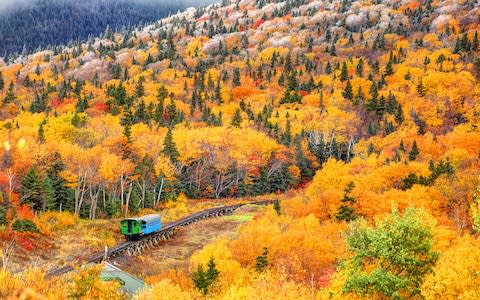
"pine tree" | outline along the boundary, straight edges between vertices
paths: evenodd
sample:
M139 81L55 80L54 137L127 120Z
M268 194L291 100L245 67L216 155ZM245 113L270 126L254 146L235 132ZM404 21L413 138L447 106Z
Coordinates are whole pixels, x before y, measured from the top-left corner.
M392 75L394 73L393 68L393 64L392 60L389 60L386 66L384 74L386 76Z
M38 134L38 140L40 143L44 143L45 142L44 129L44 125L46 124L46 120L42 121L39 127Z
M55 210L58 206L56 202L55 193L55 191L52 180L48 177L50 176L45 176L45 178L43 182L43 193L45 209L44 210L48 208L50 210Z
M209 285L213 283L218 277L220 273L216 267L216 265L213 256L211 256L207 264L208 270L207 268L206 276L207 280L209 283Z
M411 150L409 153L409 160L412 161L416 160L416 159L420 152L419 151L417 144L417 143L414 139L413 144Z
M172 98L166 108L166 109L168 116L170 125L172 126L178 123L179 115L177 111L176 105Z
M269 251L267 247L265 247L264 246L262 255L256 257L256 259L255 270L259 273L261 273L265 271L268 267L269 261L268 262L268 257Z
M344 98L349 100L353 100L353 89L350 80L348 80L346 84L345 88L342 94Z
M281 210L280 203L278 199L277 198L274 202L274 208L278 216L279 215L281 214Z
M291 135L291 124L289 119L287 119L286 124L286 128L284 133L282 136L281 143L287 146L289 146L291 143L292 138Z
M241 85L240 78L240 70L239 68L235 68L233 74L233 79L232 83L234 87L240 86Z
M399 150L400 151L404 153L405 153L406 149L405 151L405 147L404 144L403 139L400 141Z
M347 63L344 61L342 65L340 79L342 81L344 81L348 79L348 74Z
M360 59L356 67L356 75L360 77L363 77L363 68L364 64L363 59Z
M207 295L209 287L213 284L218 277L220 273L217 269L213 258L212 256L207 264L208 269L207 269L206 273L202 264L199 264L196 271L191 274L192 281L197 289L201 291L205 295Z
M424 97L426 93L425 89L423 85L423 80L420 80L416 87L417 93L418 93L420 97Z
M3 100L2 105L4 106L15 101L16 99L16 95L15 97L14 90L15 86L12 80L9 85L9 87L6 95L4 99Z
M208 292L208 286L205 272L202 264L198 264L196 271L194 271L191 275L192 280L196 288L202 292L205 296Z
M5 83L4 82L3 74L0 70L0 90L3 90L4 88Z
M175 143L173 137L172 129L170 127L167 132L166 136L164 140L162 153L163 153L168 157L169 157L172 162L177 162L180 155L178 151Z
M356 199L350 195L354 187L354 183L350 182L346 187L344 190L344 195L342 199L340 200L342 204L341 205L337 214L336 215L336 219L338 220L351 221L355 219L356 217L355 211L353 207L352 206L356 201Z
M135 96L138 98L143 97L145 95L145 91L143 83L145 79L142 75L138 81L135 86Z
M234 127L241 127L241 124L243 120L241 114L241 110L238 108L237 108L232 119L231 124Z
M33 165L28 171L22 179L21 184L20 200L21 204L27 204L31 206L33 210L38 211L43 210L46 206L46 202L44 202L43 191L43 185L37 168Z
M131 125L129 124L125 124L123 132L123 136L127 139L127 142L130 143L132 142L131 135Z

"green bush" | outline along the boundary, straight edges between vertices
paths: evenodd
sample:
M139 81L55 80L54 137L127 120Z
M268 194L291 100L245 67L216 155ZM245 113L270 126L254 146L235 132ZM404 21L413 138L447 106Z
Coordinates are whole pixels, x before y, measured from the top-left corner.
M4 207L0 207L0 227L1 225L5 225L7 224L7 220L6 215L7 215L7 211Z
M38 232L38 228L37 227L32 221L25 219L18 219L13 223L12 228L14 230L20 232Z

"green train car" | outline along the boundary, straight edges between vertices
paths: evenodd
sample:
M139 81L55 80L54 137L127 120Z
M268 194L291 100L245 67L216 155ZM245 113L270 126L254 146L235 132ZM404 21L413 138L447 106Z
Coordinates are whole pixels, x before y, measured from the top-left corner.
M133 240L138 239L138 237L146 235L157 232L161 229L162 226L160 216L161 215L151 214L147 215L137 218L133 218L123 219L120 223L120 228L121 234L125 236L126 240Z

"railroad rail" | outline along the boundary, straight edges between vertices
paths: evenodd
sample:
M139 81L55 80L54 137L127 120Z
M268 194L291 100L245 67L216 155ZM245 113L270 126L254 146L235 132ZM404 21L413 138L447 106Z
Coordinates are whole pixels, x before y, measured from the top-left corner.
M174 235L176 230L180 228L205 219L230 214L237 209L246 205L267 205L272 204L277 200L266 200L260 201L232 205L213 208L198 212L171 223L167 224L159 231L149 235L141 237L139 240L133 241L128 241L117 245L104 252L95 254L83 261L77 261L76 265L81 265L95 263L99 263L107 259L115 257L125 253L131 256L137 255L141 253L145 250L157 246L162 241L171 239ZM68 265L63 267L51 270L46 274L46 278L57 276L73 271L74 269L72 265Z

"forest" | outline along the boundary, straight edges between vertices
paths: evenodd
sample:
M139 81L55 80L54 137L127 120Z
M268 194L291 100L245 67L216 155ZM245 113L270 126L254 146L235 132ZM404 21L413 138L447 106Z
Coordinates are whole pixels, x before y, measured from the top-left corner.
M108 26L113 30L118 30L143 24L149 23L192 6L201 6L214 1L195 1L191 0L173 1L151 0L85 0L81 1L65 0L55 0L51 1L39 0L3 0L0 4L0 56L6 57L13 60L16 56L28 54L51 46L55 46L83 41L103 33Z
M33 253L45 252L44 237L60 243L76 227L83 239L95 226L112 224L124 217L160 212L168 221L199 210L202 205L248 202L257 199L276 199L277 206L260 209L230 236L218 237L187 258L185 266L142 275L149 286L134 297L141 299L252 299L252 294L261 299L480 299L480 151L480 54L479 37L480 9L475 1L409 0L405 1L301 0L224 0L205 7L194 8L138 26L94 25L103 32L66 46L54 46L14 59L0 60L0 243L1 273L0 297L37 295L49 298L123 298L115 283L100 281L98 265L55 279L45 279L43 266L15 272L7 267L32 261ZM95 249L118 242L113 234L104 232ZM17 257L8 245L16 245Z

